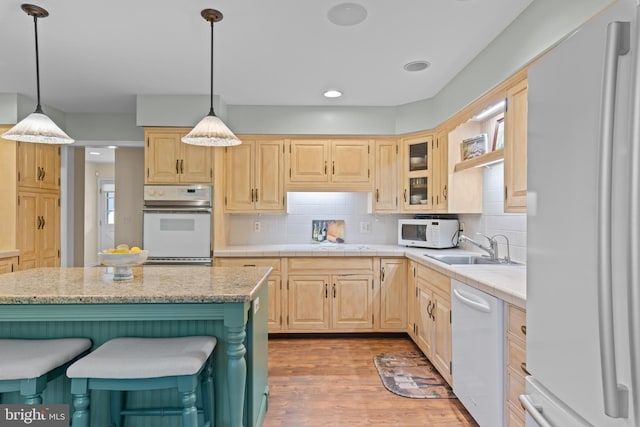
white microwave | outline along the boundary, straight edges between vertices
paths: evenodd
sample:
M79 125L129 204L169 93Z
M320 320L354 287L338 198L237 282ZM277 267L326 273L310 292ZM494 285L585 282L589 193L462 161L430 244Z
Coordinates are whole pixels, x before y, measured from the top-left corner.
M407 219L398 221L398 245L427 248L451 248L458 246L459 228L459 221L456 219Z

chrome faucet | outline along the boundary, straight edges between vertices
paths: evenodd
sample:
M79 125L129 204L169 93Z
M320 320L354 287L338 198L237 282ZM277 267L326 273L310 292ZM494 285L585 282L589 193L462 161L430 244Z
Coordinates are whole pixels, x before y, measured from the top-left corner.
M505 239L506 243L507 250L507 254L504 258L504 262L508 264L512 263L511 262L510 253L510 245L509 240L506 235L501 234L497 234L492 237L494 239L497 237L502 237Z
M464 235L460 235L459 241L463 242L467 242L483 250L489 254L491 260L499 260L498 253L498 242L493 238L480 233L475 233L486 238L489 242L489 246L485 246L478 242L473 240L468 237Z

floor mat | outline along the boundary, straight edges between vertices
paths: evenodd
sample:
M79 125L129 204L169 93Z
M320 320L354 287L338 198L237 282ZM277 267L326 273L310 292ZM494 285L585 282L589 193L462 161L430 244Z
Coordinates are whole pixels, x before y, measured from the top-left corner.
M433 366L420 352L388 352L375 356L374 362L384 386L390 391L403 397L424 399L425 398L456 398L451 388Z

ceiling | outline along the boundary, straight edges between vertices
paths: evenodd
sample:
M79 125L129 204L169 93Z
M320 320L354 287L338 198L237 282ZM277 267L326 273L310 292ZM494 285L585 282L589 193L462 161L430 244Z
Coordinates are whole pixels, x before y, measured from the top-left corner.
M205 8L219 9L225 18L214 26L214 91L229 105L295 105L394 106L432 97L436 94L534 0L346 0L359 3L367 9L366 19L357 26L338 26L327 19L329 9L342 2L338 0L183 0L36 0L38 5L47 9L51 16L38 20L42 104L69 113L134 113L136 95L209 95L210 26L199 14ZM22 12L19 0L1 0L0 8L0 93L19 93L35 99L35 59L33 19ZM410 72L403 70L404 64L418 60L426 60L432 65L424 71ZM345 94L339 99L325 99L321 93L334 87Z

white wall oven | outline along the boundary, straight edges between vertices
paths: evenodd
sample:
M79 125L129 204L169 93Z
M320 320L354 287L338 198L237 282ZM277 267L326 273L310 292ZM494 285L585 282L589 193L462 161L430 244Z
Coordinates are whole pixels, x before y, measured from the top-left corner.
M143 231L143 248L149 251L148 264L197 264L212 265L212 187L203 185L172 186L156 185L144 185Z

